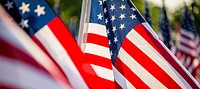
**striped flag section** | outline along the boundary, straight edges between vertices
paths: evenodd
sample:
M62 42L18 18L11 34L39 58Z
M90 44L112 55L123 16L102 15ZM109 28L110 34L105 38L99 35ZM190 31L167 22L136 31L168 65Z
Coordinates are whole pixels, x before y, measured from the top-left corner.
M85 20L82 22L86 22L80 27L86 30L81 31L83 47L90 50L86 50L90 54L99 56L105 58L109 57L107 53L110 53L110 58L111 56L113 75L114 73L115 88L132 89L142 88L147 89L151 88L156 89L165 89L169 88L176 89L180 89L184 88L191 89L199 89L199 85L197 82L190 74L181 64L165 45L160 41L158 37L148 23L146 22L130 0L91 0L86 1L88 9L83 17ZM93 59L98 61L98 58ZM89 30L93 30L92 32ZM109 52L106 50L110 50ZM105 31L107 34L106 36Z
M39 0L38 2L31 0L19 0L21 1L15 0L4 0L6 1L1 1L1 2L4 7L12 16L15 20L26 32L39 47L56 63L66 76L73 88L78 89L87 89L92 86L88 86L87 83L95 81L93 79L92 81L90 76L95 76L95 74L93 70L90 65L84 62L85 61L85 57L81 51L75 40L70 33L58 16L56 15L45 0ZM13 8L8 8L7 5L11 3L13 3Z
M97 75L97 78L99 78L99 82L101 82L103 86L103 88L114 89L114 77L112 69L111 59L109 47L107 35L106 30L106 26L104 25L93 23L88 23L90 22L86 20L88 19L89 20L96 14L92 14L93 13L91 9L92 9L92 8L88 6L91 2L91 0L84 0L82 6L81 20L80 24L79 41L78 41L80 46L81 46L83 51L87 57L88 63L90 64ZM93 9L97 9L98 8L93 8ZM90 15L90 10L91 12L91 14Z
M182 63L189 72L196 78L198 76L197 73L200 68L200 61L199 56L200 56L199 52L199 48L200 40L198 35L197 34L195 27L194 22L191 17L192 15L188 9L187 10L187 6L184 7L184 11L183 15L184 13L182 24L182 28L180 32L180 43L179 48L178 46L179 51L177 56Z
M0 88L17 88L40 89L44 88L53 89L62 89L64 88L71 89L71 86L65 76L56 64L39 48L13 20L9 15L3 8L0 4L0 7L0 37L0 71L1 69L0 76Z

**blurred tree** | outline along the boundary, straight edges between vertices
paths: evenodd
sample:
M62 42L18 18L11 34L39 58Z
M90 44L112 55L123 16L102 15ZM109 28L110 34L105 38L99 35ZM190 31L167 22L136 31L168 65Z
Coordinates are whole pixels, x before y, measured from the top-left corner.
M60 11L61 9L60 15L61 19L68 25L71 23L71 19L74 18L78 19L76 20L77 25L75 26L77 26L77 30L75 31L78 31L79 22L81 13L82 1L83 0L60 0ZM158 32L158 26L160 19L161 12L159 7L156 7L150 3L149 4L150 13L152 20L152 26L156 32L157 30ZM200 8L200 1L198 0L196 0L196 2L192 4L195 20L198 31L200 34L200 24L199 26L200 20L200 15L199 17L200 10L199 12ZM172 25L177 22L182 20L180 18L182 14L182 9L179 10L174 13L170 15L173 15L168 17L173 17L171 18L170 19L170 23L172 23ZM143 0L132 0L132 1L137 8L140 12L142 14L143 14L144 8L143 4L144 6ZM55 3L58 0L47 0L50 4L53 7Z
M196 28L198 32L199 36L200 34L200 1L198 0L196 0L192 5L192 9L195 21Z

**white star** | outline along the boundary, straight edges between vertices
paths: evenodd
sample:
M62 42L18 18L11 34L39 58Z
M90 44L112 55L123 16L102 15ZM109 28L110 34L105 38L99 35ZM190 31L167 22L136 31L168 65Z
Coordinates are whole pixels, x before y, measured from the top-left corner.
M111 5L110 11L111 10L112 12L115 8L115 5Z
M99 0L99 5L102 5L103 4L102 0Z
M106 25L108 23L108 19L106 17L105 21Z
M104 13L108 12L107 11L106 7L105 9L104 7Z
M114 23L115 18L116 20L115 16L115 15L111 17L111 19Z
M121 11L122 10L126 9L126 5L121 5L120 9L121 7Z
M110 33L109 30L109 29L106 30L107 32L108 35Z
M26 4L23 2L22 1L22 6L18 8L20 9L18 10L22 10L22 14L24 14L26 12L30 12L29 5L30 7L30 4Z
M113 52L111 50L110 53L111 57L113 54Z
M119 18L121 19L121 20L125 18L125 14L121 14Z
M111 41L109 39L109 45L111 45Z
M11 2L7 1L7 4L4 5L7 7L7 10L11 9L12 7L13 9L13 2Z
M96 16L98 16L98 20L102 20L102 16L103 17L101 13Z
M26 27L27 29L29 27L28 22L28 20L21 19L21 20L20 24L22 28Z
M118 40L116 36L114 39L115 44L116 44Z
M125 24L120 24L120 28L122 31L125 27Z
M131 14L130 18L131 16L131 19L136 19L136 15Z
M132 11L136 11L136 10L133 6L131 9Z
M40 5L37 5L37 9L34 10L35 14L36 12L38 17L41 15L45 15L45 10L44 12L45 6L41 7Z
M115 32L117 30L115 25L114 27L113 25L113 27L112 31Z

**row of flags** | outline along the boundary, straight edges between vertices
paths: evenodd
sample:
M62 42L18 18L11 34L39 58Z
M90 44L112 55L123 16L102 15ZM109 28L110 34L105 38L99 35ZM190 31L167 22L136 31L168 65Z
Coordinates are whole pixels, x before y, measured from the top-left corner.
M186 5L184 6L183 10L182 25L181 24L182 29L180 29L180 39L179 43L181 44L177 45L174 41L174 39L172 39L171 32L170 23L169 23L165 7L164 2L163 0L163 6L161 14L161 18L160 22L159 29L160 32L158 33L160 38L164 43L174 54L181 62L188 71L199 81L199 76L200 74L198 72L200 69L200 58L199 60L200 52L200 40L196 29L194 24L194 20L192 14L188 9ZM145 15L148 22L149 18L149 13L144 13L148 15ZM148 12L148 7L146 7L145 12ZM147 6L147 4L144 5Z
M93 89L97 88L104 89L121 89L150 88L157 89L174 88L179 89L183 88L192 89L199 89L199 84L184 67L168 48L164 45L148 23L144 19L137 9L130 0L83 0L79 36L78 40L79 46L78 45L70 33L68 29L61 20L50 7L48 3L44 0L40 0L36 1L32 0L0 0L0 71L0 88L14 88L37 89L42 89L46 88L51 89Z

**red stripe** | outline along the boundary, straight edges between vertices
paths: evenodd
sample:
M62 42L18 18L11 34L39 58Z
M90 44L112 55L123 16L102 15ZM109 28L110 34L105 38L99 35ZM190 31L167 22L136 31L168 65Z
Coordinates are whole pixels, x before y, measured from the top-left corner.
M182 45L186 47L191 50L196 50L196 47L192 47L191 45L180 41L180 45Z
M124 89L115 81L117 80L114 81L115 85L115 89Z
M0 50L1 48L0 53L3 57L4 56L11 58L14 60L20 61L28 64L33 66L34 67L35 67L43 71L43 72L47 72L45 68L44 70L44 66L43 68L42 65L38 64L38 62L36 62L34 58L30 56L28 56L30 55L17 48L13 46L9 43L5 41L0 38Z
M173 68L177 70L180 75L182 75L182 76L190 85L193 89L197 89L199 88L195 83L183 69L175 60L168 52L159 42L158 40L154 38L152 34L142 25L144 24L140 24L138 25L133 29L136 31L144 38L145 38L147 42L163 56L166 60L167 61L173 66Z
M192 74L194 77L197 76L198 73L196 72L199 71L200 65L200 61L198 65L192 72ZM199 74L198 76L200 76Z
M75 40L72 36L69 31L65 26L64 23L60 20L61 19L57 17L53 19L48 25L51 30L54 34L58 40L62 45L67 52L73 62L78 70L82 77L84 78L85 82L90 83L95 81L91 79L90 78L88 75L89 74L94 75L92 74L96 74L95 73L92 68L88 63L84 63L85 57L77 44ZM85 69L83 68L88 67Z
M109 47L108 42L108 41L107 37L101 36L96 34L88 33L87 39L87 43L91 43L100 45L105 47Z
M114 83L112 82L99 77L98 76L90 75L89 79L92 80L94 80L89 82L90 86L89 84L89 89L115 89Z
M93 64L101 66L112 70L112 68L111 59L109 59L99 56L87 53L85 53L85 55L87 58L88 59L84 61L90 64Z
M115 67L128 81L137 89L149 89L151 88L147 86L140 78L127 67L121 60L122 59L117 58L114 67L115 65Z
M125 38L123 43L122 45L122 49L123 47L125 51L126 50L129 55L134 59L142 66L152 75L164 85L168 88L171 89L181 89L181 87L167 74L166 74L164 70L163 70L150 58L138 48L130 41L126 38ZM142 60L141 58L142 56Z
M194 40L194 39L188 36L181 33L181 36L180 37L190 40Z
M35 43L46 53L44 54L48 54L47 55L51 60L54 64L56 66L53 68L58 67L55 69L59 69L55 72L53 73L55 73L55 77L60 80L70 85L70 84L67 77L60 67L54 59L53 61L53 59L45 48L37 38L33 35L32 38ZM50 61L50 60L49 59L49 61ZM56 73L57 73L57 74L56 75Z

